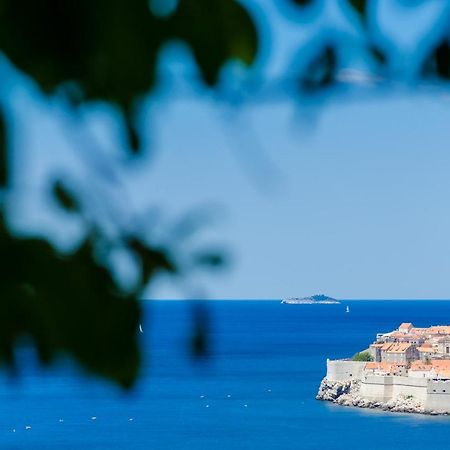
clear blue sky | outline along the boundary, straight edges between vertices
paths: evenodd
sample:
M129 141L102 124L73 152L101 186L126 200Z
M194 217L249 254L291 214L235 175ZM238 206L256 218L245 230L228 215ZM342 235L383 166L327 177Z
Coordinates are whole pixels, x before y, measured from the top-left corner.
M118 193L117 209L141 212L148 207L160 207L163 223L169 223L193 208L214 206L216 222L197 238L201 241L223 244L230 252L232 265L221 274L192 273L187 281L174 283L171 279L162 278L149 288L146 297L161 298L189 297L198 294L214 298L275 298L323 293L342 298L450 298L450 150L449 146L450 98L444 89L390 87L381 95L352 94L350 98L326 102L319 108L302 108L287 95L272 101L251 101L236 110L220 105L202 90L183 90L176 78L170 86L179 86L174 95L160 94L150 102L141 122L148 132L152 156L142 163L119 170L121 183L128 191L126 200ZM68 126L63 106L57 100L49 106L42 103L36 90L26 81L12 74L9 92L16 116L26 131L16 138L16 147L29 149L20 170L21 195L14 199L14 222L21 230L43 233L60 246L68 248L80 231L78 220L63 215L51 205L44 183L47 175L61 169L82 183L88 194L94 181L83 175L73 151L78 143L63 138ZM262 52L258 67L264 69L267 79L275 79L284 73L294 48L293 39L304 40L305 34L272 12L272 52ZM90 130L104 146L106 153L118 157L117 143L120 139L113 111L96 106L86 111ZM173 50L162 63L162 70L171 64L189 72L189 63L179 51ZM352 30L334 10L325 16L337 28ZM127 262L120 260L121 273L128 273ZM3 63L3 71L11 70Z

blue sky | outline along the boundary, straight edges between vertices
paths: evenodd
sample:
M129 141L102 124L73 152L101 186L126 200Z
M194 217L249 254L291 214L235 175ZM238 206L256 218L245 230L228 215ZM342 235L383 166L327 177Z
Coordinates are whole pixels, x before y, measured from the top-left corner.
M161 276L143 295L148 298L176 298L200 295L211 298L275 298L323 293L342 298L450 298L450 153L449 149L450 97L445 88L389 85L387 89L374 92L358 88L349 96L336 96L318 106L308 107L286 95L266 102L256 97L237 108L216 101L203 88L187 89L175 75L163 91L148 101L142 115L142 126L147 132L151 156L135 165L120 166L121 138L114 111L99 104L86 109L84 117L89 134L77 142L78 130L67 140L67 130L74 127L60 99L45 104L35 87L2 63L2 70L10 72L12 82L8 89L16 123L25 128L15 140L16 149L25 149L17 175L19 192L13 200L13 222L22 232L43 234L62 248L69 248L82 233L79 221L58 211L49 199L44 180L60 170L83 185L86 195L101 188L115 197L113 216L130 225L136 214L153 207L159 211L159 233L164 236L164 227L195 207L214 211L212 225L183 245L187 248L210 243L224 246L231 255L229 268L218 274L192 272L188 278L176 281ZM269 79L277 79L295 56L294 40L303 41L307 35L272 12L269 16L273 32L271 52L263 51L257 67ZM119 161L107 169L117 173L117 183L103 183L85 174L78 147L94 136L105 155ZM183 50L170 48L160 64L162 72L171 67L190 74L192 64ZM325 16L332 26L353 34L352 19L329 10ZM117 255L120 278L133 277L132 261L124 255ZM361 74L360 61L354 65Z

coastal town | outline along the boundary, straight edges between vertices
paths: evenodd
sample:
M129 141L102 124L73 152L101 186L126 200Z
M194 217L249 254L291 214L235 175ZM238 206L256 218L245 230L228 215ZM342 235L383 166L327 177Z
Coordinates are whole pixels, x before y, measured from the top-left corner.
M379 408L390 411L438 414L450 414L450 325L440 325L423 328L416 327L411 323L402 323L396 330L377 334L374 342L365 350L357 354L351 359L327 360L327 375L321 384L317 398L323 400L329 400L341 405Z
M446 379L450 379L450 325L432 326L428 328L415 328L412 323L402 323L397 330L387 333L379 333L375 342L369 346L368 352L373 360L365 365L365 372L382 375L407 375L411 377Z

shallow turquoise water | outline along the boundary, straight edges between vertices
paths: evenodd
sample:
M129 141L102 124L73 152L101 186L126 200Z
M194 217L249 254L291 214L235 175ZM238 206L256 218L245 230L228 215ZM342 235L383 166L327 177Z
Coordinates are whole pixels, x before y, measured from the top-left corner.
M31 352L22 352L27 367L19 381L2 378L0 388L0 448L23 449L273 449L345 449L362 447L366 449L402 449L447 448L450 440L450 419L338 407L328 403L313 400L324 371L326 359L348 356L366 347L377 332L391 330L405 320L419 326L450 323L450 302L434 301L354 301L336 305L282 305L277 301L269 302L247 301L223 301L209 303L212 356L207 362L195 364L185 350L191 324L192 302L145 302L146 316L142 338L145 363L142 379L132 394L126 394L101 382L77 375L66 366L43 372L33 366ZM347 303L351 312L345 313Z

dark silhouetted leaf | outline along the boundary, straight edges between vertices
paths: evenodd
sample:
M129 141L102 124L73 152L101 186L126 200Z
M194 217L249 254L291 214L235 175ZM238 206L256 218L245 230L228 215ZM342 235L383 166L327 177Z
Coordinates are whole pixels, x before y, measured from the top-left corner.
M326 87L332 84L334 80L337 67L337 60L336 53L333 47L327 45L318 56L314 58L300 77L300 84L301 88L307 91L313 92Z
M426 60L423 67L423 74L427 76L431 75L440 77L446 79L450 79L450 46L448 41L444 40L439 44L435 47L430 55Z
M36 347L40 360L44 363L49 363L60 353L67 353L76 359L80 365L92 372L111 379L126 387L131 386L137 376L139 365L139 354L137 345L136 332L139 321L139 304L135 297L126 296L117 291L115 284L108 271L95 261L91 242L87 240L74 254L62 257L48 244L41 240L13 238L2 225L0 235L0 255L9 255L0 259L0 360L13 365L14 346L20 336L27 335L31 337Z
M194 255L194 264L201 266L205 266L213 268L222 267L225 263L225 257L223 253L219 252L203 252L198 254Z
M365 16L366 12L367 2L367 0L349 0L349 2L352 6L361 16Z
M57 181L53 186L53 190L54 194L60 205L64 208L69 211L79 211L80 207L73 193L67 189L65 185L61 181Z
M179 5L170 22L176 36L187 42L191 47L204 79L208 84L212 85L216 83L220 69L224 63L231 59L240 60L249 65L253 62L257 52L258 40L256 29L247 11L237 2L233 0L179 0Z
M290 0L295 4L304 7L304 6L308 6L315 2L313 1L315 0Z
M4 120L3 115L0 110L0 187L4 187L7 185L8 175L8 152L6 138L6 132Z
M208 311L204 302L196 301L193 305L192 313L193 317L192 316L193 329L191 339L191 349L192 355L196 358L203 358L209 355L209 349L208 345L209 341L208 337L210 322Z
M70 83L72 87L66 94L77 103L91 99L108 101L119 106L126 117L141 97L150 91L154 84L158 51L164 43L175 38L183 40L191 47L204 78L210 84L215 84L220 69L225 62L234 58L250 64L255 57L257 46L256 28L246 10L236 0L180 0L175 13L166 18L152 14L148 0L119 0L112 2L105 0L92 1L86 0L64 2L49 0L38 2L30 0L0 0L0 47L14 64L33 78L46 93ZM139 148L139 139L134 126L127 118L126 126L131 149L135 154Z
M377 62L382 65L385 65L387 61L387 58L384 52L382 52L379 48L374 46L370 46L369 49L370 52Z
M137 254L141 261L144 284L159 270L165 271L171 273L176 273L177 269L174 263L171 259L167 251L163 249L152 248L136 238L129 238L128 244L133 251Z

